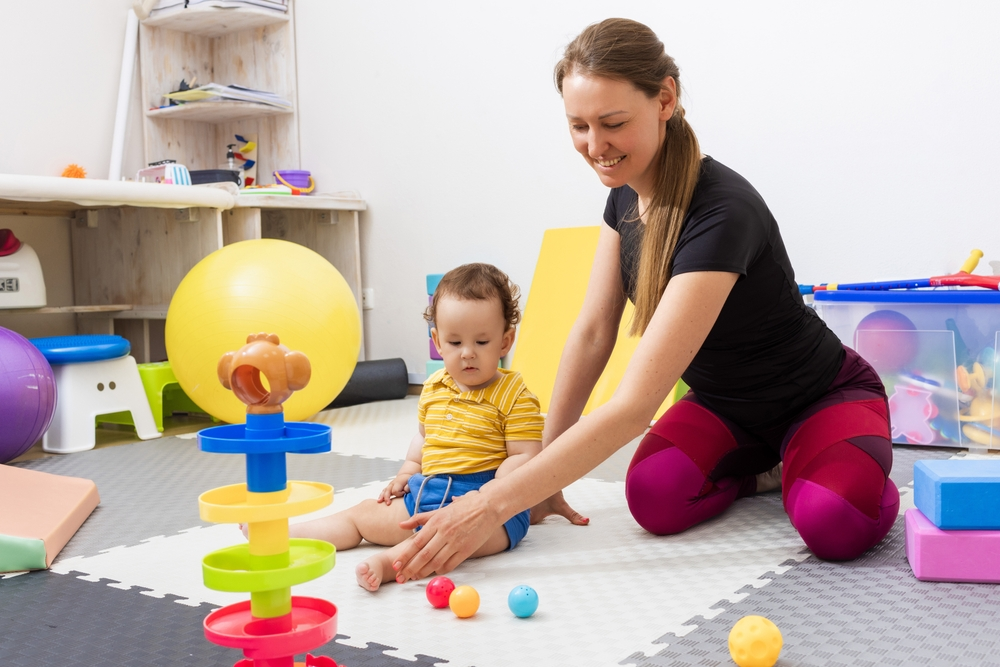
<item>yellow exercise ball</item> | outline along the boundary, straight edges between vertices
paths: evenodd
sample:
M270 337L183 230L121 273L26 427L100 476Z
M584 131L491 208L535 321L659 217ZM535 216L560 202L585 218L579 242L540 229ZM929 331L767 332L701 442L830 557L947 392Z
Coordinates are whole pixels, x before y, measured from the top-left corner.
M220 357L245 345L248 334L263 332L277 334L282 344L291 350L303 352L311 361L312 373L309 384L283 404L287 421L305 420L326 407L344 388L355 368L361 344L361 326L357 302L345 279L324 257L301 245L276 239L256 239L228 245L200 260L181 281L169 305L165 328L165 344L171 367L182 389L197 405L219 420L240 424L246 419L246 406L219 382L216 370Z

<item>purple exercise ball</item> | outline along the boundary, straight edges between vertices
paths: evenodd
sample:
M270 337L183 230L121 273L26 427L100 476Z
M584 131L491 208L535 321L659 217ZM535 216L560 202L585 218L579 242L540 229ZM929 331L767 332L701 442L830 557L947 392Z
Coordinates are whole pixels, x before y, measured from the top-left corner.
M24 453L43 435L50 425L56 405L56 385L51 367L41 352L24 337L0 326L0 426L0 464L10 461Z

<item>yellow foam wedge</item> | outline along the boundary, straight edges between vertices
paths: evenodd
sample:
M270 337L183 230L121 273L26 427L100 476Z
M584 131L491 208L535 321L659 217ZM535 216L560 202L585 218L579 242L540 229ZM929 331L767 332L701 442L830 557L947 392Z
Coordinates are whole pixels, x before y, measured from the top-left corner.
M600 226L548 229L544 235L541 249L525 307L511 368L521 373L528 387L539 399L543 413L548 411L560 358L571 328L582 307L599 237ZM614 351L584 410L585 415L605 402L614 394L640 339L627 336L634 308L630 302L626 306ZM656 413L657 418L672 405L677 391L670 394Z

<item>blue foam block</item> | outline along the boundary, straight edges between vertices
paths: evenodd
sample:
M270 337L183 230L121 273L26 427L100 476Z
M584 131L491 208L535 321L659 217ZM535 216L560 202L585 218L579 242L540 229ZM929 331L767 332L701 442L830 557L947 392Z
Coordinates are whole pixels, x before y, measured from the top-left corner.
M1000 460L979 460L956 459L952 460L921 460L914 464L914 503L936 527L945 530L1000 530Z
M428 295L433 295L441 279L443 278L444 274L428 274L426 277L426 286Z

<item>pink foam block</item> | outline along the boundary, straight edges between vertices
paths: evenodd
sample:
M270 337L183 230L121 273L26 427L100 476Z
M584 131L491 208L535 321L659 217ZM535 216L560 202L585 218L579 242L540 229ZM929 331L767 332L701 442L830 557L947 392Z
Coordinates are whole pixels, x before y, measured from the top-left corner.
M923 581L937 581L991 583L1000 583L1000 530L940 530L919 509L910 509L905 512L906 555L916 578Z

